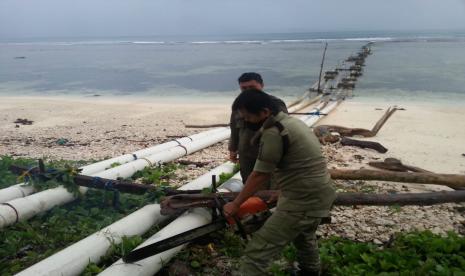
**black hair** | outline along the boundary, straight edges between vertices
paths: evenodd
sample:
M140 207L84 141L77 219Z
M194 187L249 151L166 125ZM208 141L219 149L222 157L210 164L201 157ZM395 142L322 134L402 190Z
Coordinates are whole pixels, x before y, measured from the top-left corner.
M239 84L240 83L244 82L253 81L253 80L256 81L262 85L263 85L263 80L260 74L259 74L255 72L245 72L247 73L243 73L238 79Z
M248 112L254 114L258 114L266 108L270 110L273 115L279 114L279 108L277 104L272 99L270 95L260 90L254 89L249 89L240 93L238 97L234 101L232 106L232 110L236 111L240 109L244 109Z

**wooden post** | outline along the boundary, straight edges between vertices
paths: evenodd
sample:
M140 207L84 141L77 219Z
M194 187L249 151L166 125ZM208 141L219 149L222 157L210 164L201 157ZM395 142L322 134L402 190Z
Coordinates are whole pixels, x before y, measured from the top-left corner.
M320 94L323 92L320 89L320 85L321 79L323 68L324 63L325 55L327 48L328 43L326 42L323 55L320 69L319 77L318 82L317 93Z

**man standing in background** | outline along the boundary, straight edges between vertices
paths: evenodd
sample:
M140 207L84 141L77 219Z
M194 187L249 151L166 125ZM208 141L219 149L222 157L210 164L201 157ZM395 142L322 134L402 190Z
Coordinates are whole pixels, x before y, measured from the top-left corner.
M244 121L239 115L237 111L232 111L230 121L231 134L228 147L229 153L229 160L236 163L239 162L240 166L240 173L244 184L248 177L253 170L258 154L258 145L251 143L251 140L259 129L261 125ZM262 91L264 87L264 83L260 74L253 72L248 72L242 74L238 79L238 81L241 92L246 90L253 89L260 91ZM288 113L285 103L280 99L270 95L274 103L278 106L279 110Z

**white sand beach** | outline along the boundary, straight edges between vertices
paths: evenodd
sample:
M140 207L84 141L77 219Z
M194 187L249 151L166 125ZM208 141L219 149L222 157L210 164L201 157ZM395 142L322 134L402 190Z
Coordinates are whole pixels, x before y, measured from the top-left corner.
M456 105L440 105L408 102L397 106L406 109L396 111L385 124L375 137L364 139L379 142L388 149L385 157L396 157L406 164L410 164L438 173L465 174L465 156L461 155L465 152L465 114L462 108ZM323 118L319 123L349 127L371 129L391 104L382 102L378 103L368 102L346 101L328 116Z

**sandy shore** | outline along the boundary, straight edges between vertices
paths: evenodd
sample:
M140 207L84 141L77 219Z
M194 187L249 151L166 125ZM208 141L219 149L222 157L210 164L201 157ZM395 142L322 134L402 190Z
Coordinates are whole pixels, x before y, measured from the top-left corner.
M203 104L197 101L192 103L166 100L144 99L139 98L119 100L115 98L43 98L21 97L1 97L0 102L0 155L6 154L16 156L64 158L74 160L93 160L116 156L170 140L177 136L184 136L193 134L202 130L185 128L184 124L196 124L224 123L228 122L229 104L223 103L213 103ZM19 118L33 120L33 125L24 125L12 123ZM66 145L60 146L56 141L61 138L69 140Z
M178 100L174 101L146 99L66 98L0 97L0 155L24 156L37 158L45 156L54 159L95 160L116 156L170 140L174 137L189 135L204 130L184 128L184 124L211 124L228 122L230 105L227 101L202 103L198 101ZM465 160L464 154L465 128L461 127L465 119L465 113L457 107L448 107L431 104L407 103L401 106L407 110L395 112L376 137L368 139L382 144L390 150L384 155L371 150L333 145L323 146L330 167L353 168L367 167L369 161L393 157L400 159L405 163L436 172L465 174ZM390 235L396 232L417 229L429 229L441 234L449 230L465 233L465 220L455 203L427 207L414 206L398 208L382 207L336 207L333 212L334 223L321 227L320 236L338 235L356 240L381 242L388 240ZM321 120L319 124L333 124L348 127L371 128L389 107L389 103L360 102L351 99L341 104L333 113ZM445 189L439 186L355 181L338 182L338 191L387 192L411 192ZM207 166L199 168L190 166L182 181L190 180L225 161L227 146L225 141L183 158L187 160L209 162ZM13 122L18 118L24 118L34 121L32 125L18 125ZM64 146L56 142L61 138L69 140Z
M461 156L465 151L465 114L464 109L456 105L441 106L432 104L408 102L397 106L406 109L396 111L381 129L375 137L364 140L379 142L388 149L385 157L396 157L406 164L414 165L438 173L452 173L465 174L465 156ZM371 129L381 117L389 106L393 106L388 103L346 101L342 104L330 115L321 120L318 124L325 124L338 125L347 127Z

